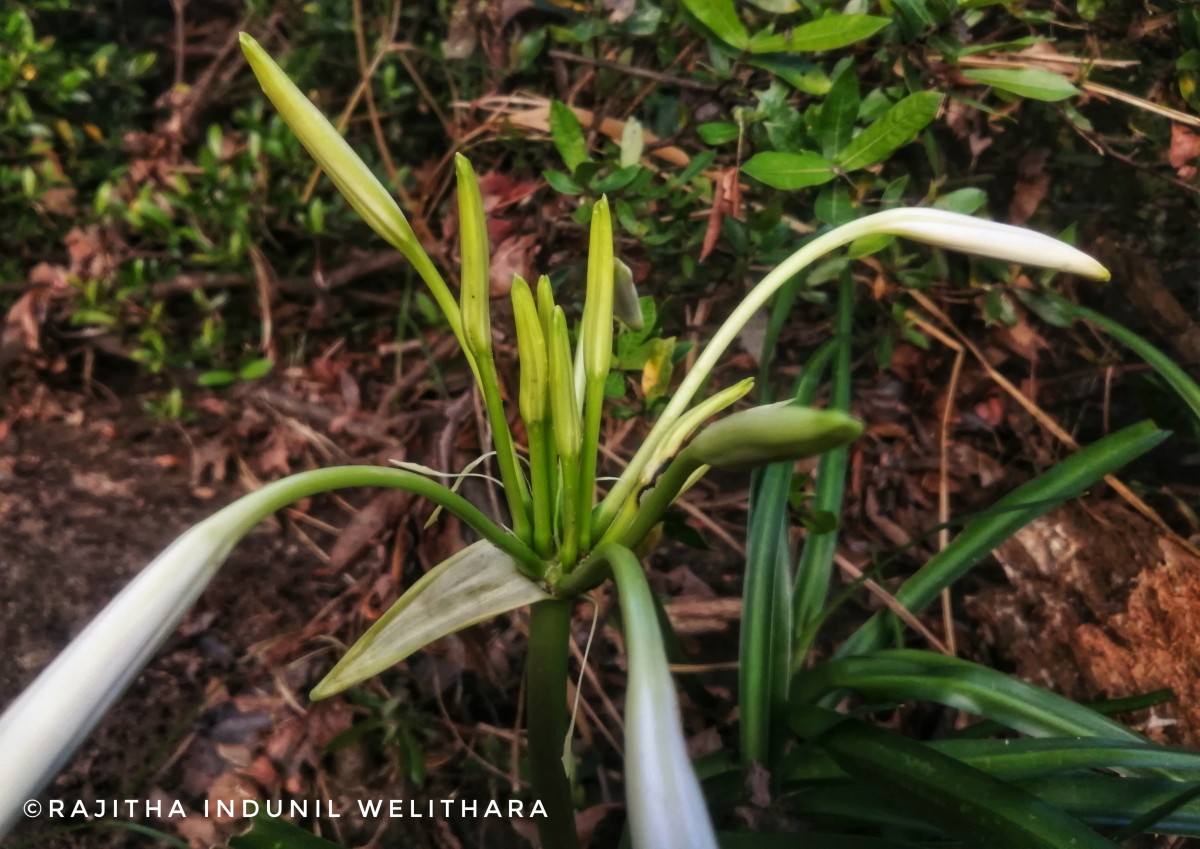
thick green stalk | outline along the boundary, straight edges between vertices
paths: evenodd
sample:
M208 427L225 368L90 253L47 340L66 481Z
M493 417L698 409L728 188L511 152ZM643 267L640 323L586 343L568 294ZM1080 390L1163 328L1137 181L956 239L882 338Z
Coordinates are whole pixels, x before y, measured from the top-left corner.
M426 498L457 516L482 536L519 562L523 572L539 579L546 569L544 563L527 545L490 520L486 515L467 500L443 486L420 475L403 470L379 466L353 465L313 470L296 474L267 485L237 502L239 519L238 538L268 516L300 499L329 491L354 487L380 487L402 489Z
M547 816L537 820L541 845L547 849L573 849L578 845L570 783L563 764L564 743L568 722L567 681L567 664L572 606L570 601L548 601L532 605L529 627L529 646L527 660L527 732L530 773L534 795L544 806Z

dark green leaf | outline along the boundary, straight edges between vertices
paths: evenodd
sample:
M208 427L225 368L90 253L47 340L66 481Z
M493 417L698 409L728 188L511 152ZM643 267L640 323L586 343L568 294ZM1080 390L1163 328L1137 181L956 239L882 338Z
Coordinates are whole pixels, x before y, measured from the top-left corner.
M1122 466L1153 449L1169 436L1148 420L1125 428L1087 447L1000 499L986 516L974 520L944 549L899 588L895 599L911 611L920 612L947 587L967 572L997 546L1020 528L1069 498L1075 497ZM891 614L877 613L837 650L840 657L879 649L886 642Z
M1115 845L1069 815L1010 783L1004 782L905 737L858 720L846 719L821 736L816 743L831 753L839 765L856 778L886 785L899 796L911 798L937 826L971 845L991 849L1061 849L1069 846L1078 849L1117 849Z
M561 194L574 195L578 195L583 192L583 188L570 176L564 173L556 171L547 170L543 172L543 176L554 190Z

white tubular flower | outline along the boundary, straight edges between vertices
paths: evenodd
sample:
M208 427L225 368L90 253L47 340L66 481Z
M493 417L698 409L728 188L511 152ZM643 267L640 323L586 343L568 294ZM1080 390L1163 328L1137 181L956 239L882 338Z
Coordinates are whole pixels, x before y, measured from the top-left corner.
M675 687L667 661L649 587L636 557L627 549L612 547L606 549L620 595L628 660L628 685L625 705L626 795L631 841L634 849L717 849L717 841L704 796L687 751Z
M24 801L35 797L66 762L165 640L209 582L239 537L239 519L246 511L231 512L228 507L181 536L138 575L7 709L0 719L0 840L13 826Z
M1108 280L1111 274L1096 260L1079 250L1055 238L1035 231L939 209L915 207L892 209L860 220L864 223L871 222L871 231L899 236L946 249L1010 262L1038 266L1101 280Z

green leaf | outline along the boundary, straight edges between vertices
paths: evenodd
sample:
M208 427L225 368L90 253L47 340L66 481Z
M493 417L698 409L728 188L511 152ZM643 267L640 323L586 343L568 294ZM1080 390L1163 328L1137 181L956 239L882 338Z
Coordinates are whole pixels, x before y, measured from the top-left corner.
M238 373L240 378L245 381L249 381L256 380L268 374L272 369L274 365L274 361L267 358L258 358L248 363L240 368Z
M683 5L698 21L724 42L738 49L744 49L749 43L750 39L747 31L737 15L733 0L683 0Z
M1200 837L1200 800L1185 798L1195 786L1176 781L1147 778L1121 778L1096 775L1042 777L1021 782L1023 787L1045 800L1096 826L1105 827L1125 826L1153 812L1158 812L1154 825L1146 830L1158 833Z
M806 152L798 153L764 152L755 155L743 165L742 171L749 176L774 188L784 190L792 190L826 183L834 178L833 164L816 153Z
M854 690L875 701L927 701L956 708L996 722L1030 736L1090 736L1144 743L1144 738L1115 721L1085 706L977 663L921 650L895 649L828 661L797 676L792 699L797 703L792 724L805 720L804 711L824 693L846 689Z
M552 139L569 171L574 172L579 165L589 160L581 123L573 110L562 102L556 100L551 102L549 122Z
M1129 330L1117 322L1097 312L1075 304L1060 296L1050 293L1053 302L1060 307L1065 314L1077 318L1082 318L1095 324L1154 368L1190 409L1200 423L1200 384L1168 356L1145 339Z
M342 849L341 845L323 839L296 825L284 820L263 815L254 818L250 829L246 833L230 837L228 845L231 849Z
M777 463L756 472L752 486L743 595L743 612L739 644L739 718L743 761L763 764L771 771L782 751L787 692L791 669L790 550L788 539L788 494L793 476L794 462Z
M865 129L847 145L835 159L836 163L846 171L858 170L887 159L895 150L913 140L936 116L944 98L936 92L918 92L906 97L894 105L881 117Z
M769 34L765 36L757 36L750 41L749 48L752 53L795 52L810 52L831 50L845 47L870 37L892 21L888 18L857 14L834 14L796 27L783 34Z
M547 182L553 189L561 194L574 195L582 194L584 190L570 175L558 171L546 170L543 175Z
M1026 98L1042 101L1055 102L1070 98L1080 94L1079 89L1061 75L1044 69L1028 68L1026 69L970 69L963 71L963 76L972 81Z
M847 718L819 737L817 744L832 754L836 762L856 779L882 785L897 797L912 801L914 807L946 832L977 847L992 849L1061 849L1069 846L1078 849L1117 849L1115 845L1069 815L1016 786L993 777L908 738L861 721Z
M737 124L728 122L711 122L698 125L696 129L701 138L706 144L713 145L724 144L737 139L740 131Z
M820 142L822 153L828 157L834 156L848 145L851 140L860 104L860 93L857 67L851 63L845 66L840 74L835 78L822 106L813 130L814 137Z
M855 217L853 208L847 186L840 182L823 186L819 192L814 203L814 215L819 221L834 226L838 226L848 222ZM822 268L827 265L823 263L816 268ZM814 275L810 273L810 281Z
M794 0L746 0L751 4L764 11L774 14L788 14L797 11L801 8L800 4Z
M816 96L822 96L828 93L831 84L829 78L821 67L797 54L761 54L746 58L747 64L767 71L777 76L799 91Z
M967 187L950 192L938 198L933 204L934 208L943 209L962 214L970 215L982 209L987 204L987 193L981 189L974 187Z
M517 608L551 597L517 570L517 562L488 541L477 542L434 567L418 581L368 630L312 692L312 699L327 698L398 663L433 641L471 625Z
M930 560L898 590L896 599L911 611L919 613L946 588L976 565L993 549L1022 527L1064 501L1077 496L1115 470L1148 452L1165 440L1170 434L1157 428L1152 421L1144 421L1116 432L1083 449L1000 499L986 515L969 523L949 545ZM878 649L886 643L891 614L877 613L837 650L837 656L846 656Z
M236 382L238 377L236 373L225 369L209 370L197 376L196 381L198 385L209 388L218 388L228 386Z
M624 167L592 183L591 187L594 192L601 194L615 192L628 186L632 181L638 177L642 170L642 165L635 163Z

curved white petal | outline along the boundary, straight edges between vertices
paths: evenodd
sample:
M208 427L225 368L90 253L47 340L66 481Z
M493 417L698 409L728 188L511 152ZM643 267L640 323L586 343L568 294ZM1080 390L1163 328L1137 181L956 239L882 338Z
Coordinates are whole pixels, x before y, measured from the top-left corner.
M1058 239L1032 230L938 209L913 207L889 210L860 220L872 223L875 232L892 234L951 250L1017 263L1033 265L1076 274L1094 279L1107 280L1110 276L1108 270L1092 257Z
M23 801L37 796L43 786L57 773L172 631L223 562L239 536L238 513L227 508L183 534L125 587L0 717L0 840L15 823Z

